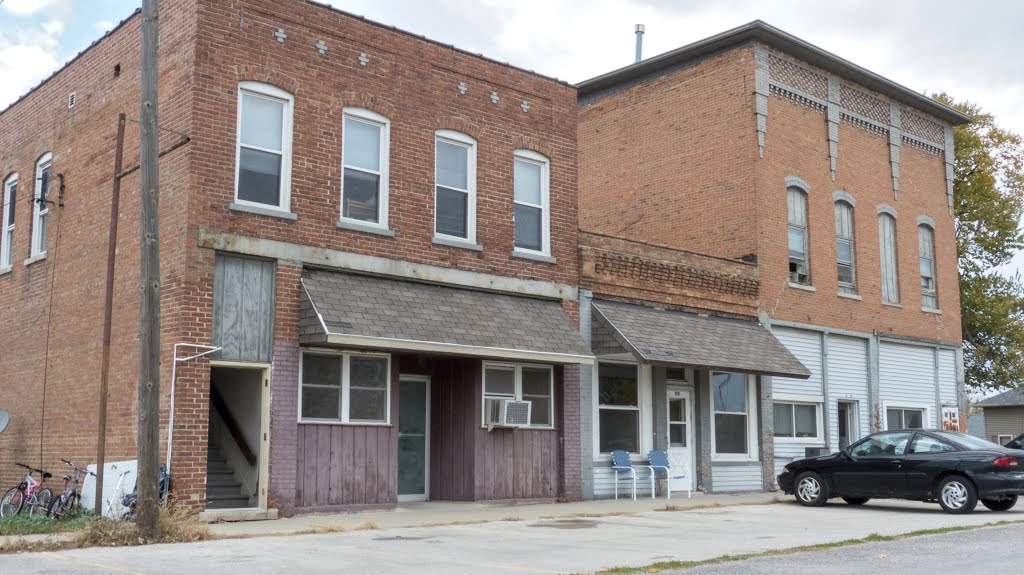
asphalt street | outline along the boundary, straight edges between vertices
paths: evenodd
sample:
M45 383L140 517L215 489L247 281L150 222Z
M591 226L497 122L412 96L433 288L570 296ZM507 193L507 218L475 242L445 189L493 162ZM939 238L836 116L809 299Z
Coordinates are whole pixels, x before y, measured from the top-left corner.
M269 574L292 573L307 575L323 573L380 574L546 574L589 573L617 566L641 566L660 561L695 560L861 538L874 533L889 535L960 525L983 525L999 521L1024 521L1024 509L1001 513L982 510L963 517L942 513L937 505L903 502L872 502L858 509L839 502L811 510L788 501L783 503L589 517L497 521L470 525L427 526L304 535L215 540L200 543L118 548L97 548L47 553L0 555L0 574L95 574L164 575L223 573ZM893 552L861 550L874 547L838 549L801 562L798 556L780 559L793 561L785 572L816 573L891 573L982 572L974 561L987 560L1001 572L1019 572L1019 540L1024 528L1014 530L956 533L916 551L917 541L892 543ZM751 573L746 564L721 566L716 573ZM764 573L780 572L770 563ZM861 552L854 560L840 559Z

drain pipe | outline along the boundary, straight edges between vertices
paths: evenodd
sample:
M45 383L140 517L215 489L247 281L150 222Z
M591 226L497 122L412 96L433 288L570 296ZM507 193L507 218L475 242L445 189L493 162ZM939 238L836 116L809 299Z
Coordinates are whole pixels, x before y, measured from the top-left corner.
M176 379L176 370L178 363L183 362L190 361L209 354L222 350L223 348L219 346L211 346L187 343L176 343L173 348L174 352L172 371L168 428L167 438L166 461L165 465L168 475L170 475L170 470L172 450L172 444L174 425L175 401ZM179 349L184 347L205 350L199 353L183 357L178 357Z

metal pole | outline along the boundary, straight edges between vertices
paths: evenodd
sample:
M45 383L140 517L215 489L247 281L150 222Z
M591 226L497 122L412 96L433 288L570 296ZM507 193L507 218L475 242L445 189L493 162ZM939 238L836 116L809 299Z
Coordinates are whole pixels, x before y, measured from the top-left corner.
M95 510L96 516L102 516L102 504L105 457L105 439L107 415L112 321L112 314L119 206L121 173L122 169L126 117L124 113L119 113L118 122L112 191L111 215L108 239L108 249L102 349L102 360L99 402Z
M160 316L159 216L158 133L158 0L143 0L141 46L140 151L141 180L140 191L140 292L140 341L138 399L138 502L137 525L143 538L154 540L160 537L158 494L159 464Z
M642 47L643 37L645 30L645 26L642 24L637 24L635 27L636 40L635 49L635 62L640 62L642 58Z

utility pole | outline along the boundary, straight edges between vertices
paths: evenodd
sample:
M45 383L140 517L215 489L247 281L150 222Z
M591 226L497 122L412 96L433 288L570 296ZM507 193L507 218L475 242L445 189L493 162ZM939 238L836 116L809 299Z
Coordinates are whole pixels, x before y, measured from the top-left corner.
M138 494L137 525L143 538L153 540L159 539L159 411L160 389L160 277L159 254L159 184L158 163L159 159L158 106L158 38L159 14L158 0L143 0L141 40L140 159L141 182L140 189L140 252L140 350L139 359L137 452L138 456Z
M118 222L120 190L126 116L123 112L118 115L118 123L115 154L110 226L108 236L108 250L102 352L98 430L95 511L97 517L102 517L103 490L105 455L105 443L109 382L109 371L112 323L112 314Z

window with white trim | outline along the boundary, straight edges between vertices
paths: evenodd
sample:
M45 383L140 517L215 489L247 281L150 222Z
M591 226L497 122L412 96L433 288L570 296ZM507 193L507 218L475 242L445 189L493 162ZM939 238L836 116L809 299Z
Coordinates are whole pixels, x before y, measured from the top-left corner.
M777 439L822 440L821 427L821 403L783 402L773 400L774 428L774 435Z
M501 424L501 404L503 400L531 402L530 419L529 427L550 428L554 427L554 381L553 368L549 366L485 363L483 374L483 425Z
M18 175L16 173L11 175L5 180L3 188L2 207L0 211L0 269L5 269L12 266L15 215Z
M807 207L807 195L805 191L795 186L789 186L787 190L788 229L789 281L794 284L811 285L808 258Z
M476 239L476 141L467 135L447 130L439 130L435 136L435 235L475 243Z
M50 192L52 173L52 153L46 153L38 161L36 167L35 193L34 197L31 246L30 253L32 257L46 254L48 218L50 203Z
M514 245L516 250L536 253L550 256L549 161L545 156L529 150L516 150L514 156Z
M936 278L934 260L934 231L929 225L918 225L919 253L919 262L922 297L922 307L928 309L938 309Z
M925 420L925 409L920 409L891 407L886 409L886 429L890 430L905 429L923 429Z
M388 223L388 193L390 121L385 117L369 110L358 108L345 108L343 114L343 165L341 218L386 229Z
M835 203L836 250L838 289L840 293L856 294L856 279L853 216L853 206L846 201L840 200Z
M997 435L993 436L993 442L994 442L1002 446L1004 446L1013 439L1013 435Z
M300 420L304 422L370 424L387 424L390 420L390 357L386 355L342 352L316 351L303 351L300 373Z
M290 209L290 191L293 103L292 95L276 87L254 82L241 82L239 86L238 103L238 122L235 199L236 203L286 211Z
M881 268L882 298L883 302L895 304L899 303L896 232L896 222L895 217L888 213L880 213L879 218L879 235Z
M632 453L640 453L639 367L634 364L624 364L601 362L598 365L598 445L600 453L609 453L616 450L620 450Z
M711 376L712 442L712 455L719 459L753 459L757 457L755 383L745 374L735 373L713 372Z

